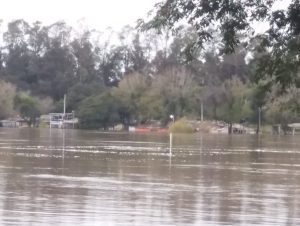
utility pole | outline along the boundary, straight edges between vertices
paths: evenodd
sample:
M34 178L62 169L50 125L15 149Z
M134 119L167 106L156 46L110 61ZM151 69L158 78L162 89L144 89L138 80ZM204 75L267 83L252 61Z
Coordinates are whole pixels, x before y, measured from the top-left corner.
M203 101L201 99L201 122L203 122Z
M257 130L257 134L259 134L261 129L261 109L262 111L261 107L258 107L258 119Z
M170 140L169 151L169 155L171 158L172 154L172 150L173 138L172 132L170 132L170 137L169 142ZM171 125L174 125L175 119L174 115L170 115L170 119L172 119L172 123L174 123Z
M63 112L62 121L62 125L61 125L64 130L64 128L65 125L64 124L66 112L66 94L64 94L64 99Z
M203 122L203 114L204 110L203 97L203 90L205 83L204 78L202 78L201 83L202 88L201 89L201 104L200 102L201 106L199 107L201 107L200 112L201 110L201 122Z
M64 104L63 113L65 117L66 111L66 93L64 96Z

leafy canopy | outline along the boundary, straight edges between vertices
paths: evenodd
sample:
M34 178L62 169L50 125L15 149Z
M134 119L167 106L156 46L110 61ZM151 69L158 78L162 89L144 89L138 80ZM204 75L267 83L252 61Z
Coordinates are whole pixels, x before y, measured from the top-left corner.
M274 4L278 1L274 0L175 0L166 0L156 5L151 21L139 21L139 25L145 30L154 29L161 30L166 28L175 31L183 24L187 23L197 32L197 39L192 47L203 48L208 41L213 41L215 34L221 37L220 45L221 47L221 53L230 53L235 51L236 47L242 43L244 37L256 39L257 43L252 51L256 54L257 60L255 77L256 81L264 79L273 84L279 84L285 89L289 86L293 85L300 86L299 68L300 64L300 0L291 0L285 10L275 10ZM255 22L262 22L268 25L268 30L263 34L255 34Z
M196 44L200 47L203 47L204 43L213 37L213 28L217 28L221 33L225 53L233 52L235 47L239 44L239 38L238 34L241 32L246 31L250 28L251 21L258 20L265 20L270 14L270 10L275 0L192 0L166 0L156 5L154 16L149 22L140 21L143 28L147 30L152 29L158 29L167 28L172 29L175 31L183 21L186 22L194 28L199 36Z

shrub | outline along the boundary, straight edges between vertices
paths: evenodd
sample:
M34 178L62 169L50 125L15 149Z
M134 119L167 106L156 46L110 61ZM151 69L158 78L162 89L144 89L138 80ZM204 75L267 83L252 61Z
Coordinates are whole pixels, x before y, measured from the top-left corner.
M193 133L194 131L194 130L190 124L188 122L186 118L182 118L176 121L176 122L171 124L169 128L169 132L176 133Z

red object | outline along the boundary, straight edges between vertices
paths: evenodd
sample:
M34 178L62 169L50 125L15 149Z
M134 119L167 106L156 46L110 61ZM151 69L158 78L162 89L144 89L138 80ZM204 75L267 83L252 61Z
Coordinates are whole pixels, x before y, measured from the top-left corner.
M159 128L143 127L133 127L135 128L131 131L134 132L165 132L168 131L164 128Z

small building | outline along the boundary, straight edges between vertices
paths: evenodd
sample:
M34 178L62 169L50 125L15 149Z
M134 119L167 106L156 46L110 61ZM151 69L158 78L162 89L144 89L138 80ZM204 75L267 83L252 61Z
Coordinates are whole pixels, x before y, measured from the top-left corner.
M70 113L50 113L49 116L49 127L52 128L70 129L76 127L78 123L78 118L75 118L74 112Z
M300 123L290 123L292 124L288 124L288 127L292 130L292 134L295 135L296 130L299 130L300 128Z
M2 120L0 121L0 125L1 127L10 128L17 128L19 127L19 123L17 121L13 120Z
M0 121L0 127L11 128L17 128L24 127L28 127L28 125L27 121L21 118L17 117L18 118L10 118L3 120Z

